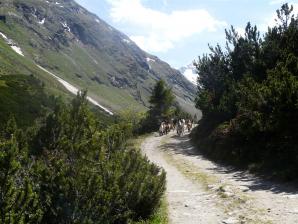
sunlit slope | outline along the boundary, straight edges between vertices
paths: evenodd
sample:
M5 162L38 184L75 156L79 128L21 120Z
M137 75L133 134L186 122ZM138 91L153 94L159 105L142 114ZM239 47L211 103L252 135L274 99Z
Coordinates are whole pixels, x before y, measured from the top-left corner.
M156 80L163 79L172 87L175 94L183 104L192 109L195 87L181 75L179 71L173 69L166 63L138 48L129 38L71 0L58 1L30 0L1 0L2 14L6 15L6 23L0 21L0 31L14 41L22 50L25 57L44 67L60 77L80 88L89 90L89 94L104 106L112 110L117 111L123 108L132 107L142 110L148 106L148 99L152 88Z

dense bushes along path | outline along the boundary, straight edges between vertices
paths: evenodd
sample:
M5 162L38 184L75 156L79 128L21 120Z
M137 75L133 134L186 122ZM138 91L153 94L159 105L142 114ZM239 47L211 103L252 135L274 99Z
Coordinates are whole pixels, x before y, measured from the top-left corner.
M190 143L188 136L180 137L172 134L170 135L161 137L153 136L147 138L142 145L142 149L149 159L166 170L167 174L167 196L170 223L245 223L298 223L298 192L291 186L276 184L253 176L245 172L236 171L229 167L223 167L210 161L199 155L194 151Z

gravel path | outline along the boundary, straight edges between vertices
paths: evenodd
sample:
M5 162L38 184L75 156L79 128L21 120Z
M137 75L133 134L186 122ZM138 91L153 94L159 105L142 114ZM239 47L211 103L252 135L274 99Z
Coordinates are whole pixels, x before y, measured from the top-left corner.
M298 193L294 187L283 184L276 184L269 181L263 180L245 172L237 171L230 167L226 167L213 163L197 153L191 145L188 136L178 137L173 133L169 135L161 137L157 136L148 137L142 144L142 149L151 161L164 168L167 173L167 195L170 223L174 224L209 223L224 223L228 224L241 223L298 223Z
M151 161L162 167L166 170L167 174L167 194L166 196L168 201L169 217L170 223L192 224L203 223L219 223L220 219L222 215L222 211L216 207L214 203L210 199L209 193L204 191L202 187L198 185L191 180L186 177L174 166L168 163L165 158L164 153L160 149L160 145L164 137L150 137L143 143L142 148L145 153Z

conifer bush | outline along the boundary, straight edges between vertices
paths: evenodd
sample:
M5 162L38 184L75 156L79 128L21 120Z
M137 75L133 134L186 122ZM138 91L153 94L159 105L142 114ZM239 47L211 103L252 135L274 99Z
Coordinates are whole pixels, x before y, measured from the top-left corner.
M73 101L70 107L60 102L44 120L42 124L29 131L18 131L14 122L9 122L6 128L1 131L0 150L0 215L1 223L96 223L104 224L123 223L149 218L158 206L165 189L165 172L155 165L151 163L135 149L129 149L126 145L127 140L132 136L132 124L125 122L114 124L104 129L93 113L87 108L86 93L81 93Z
M297 178L298 162L297 134L298 130L298 78L298 15L293 14L293 7L285 3L277 12L276 25L268 30L262 38L256 26L254 27L248 22L244 35L240 36L232 26L230 31L226 31L227 46L225 51L219 46L210 49L211 53L202 57L195 63L199 76L198 92L196 102L197 107L202 110L203 116L197 131L193 136L194 140L198 142L207 155L216 156L222 160L235 162L242 165L257 164L257 167L265 169L274 169L276 174L286 179Z

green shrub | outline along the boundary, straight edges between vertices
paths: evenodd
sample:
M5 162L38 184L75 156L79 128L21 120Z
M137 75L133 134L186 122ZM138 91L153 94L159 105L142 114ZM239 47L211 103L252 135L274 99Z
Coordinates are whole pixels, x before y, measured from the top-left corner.
M71 106L66 106L60 103L56 105L53 111L45 119L43 124L25 137L17 131L10 140L11 132L17 127L13 121L2 131L2 135L0 155L1 177L6 178L5 174L9 171L8 176L7 188L0 188L0 195L4 195L4 200L0 202L4 211L0 215L5 218L9 213L14 219L23 220L27 223L113 223L127 223L132 220L137 221L150 217L158 207L162 196L165 190L165 172L150 162L137 151L133 149L128 149L126 142L132 135L132 124L124 122L112 125L107 128L103 129L94 115L87 107L86 92L73 99ZM22 150L18 149L20 145L24 146ZM15 203L21 198L21 203ZM14 223L22 223L21 220ZM14 203L15 207L9 205Z
M298 146L298 120L297 116L298 110L298 25L298 17L292 13L294 8L285 3L277 12L278 22L275 27L270 28L262 39L257 28L248 23L246 27L244 36L240 36L233 27L226 34L228 46L227 51L223 51L221 47L210 48L211 53L200 58L196 64L199 75L199 83L196 103L203 113L203 117L195 134L192 135L194 140L204 145L205 152L210 155L216 155L225 160L234 161L241 165L258 164L255 169L274 169L283 176L297 178Z

